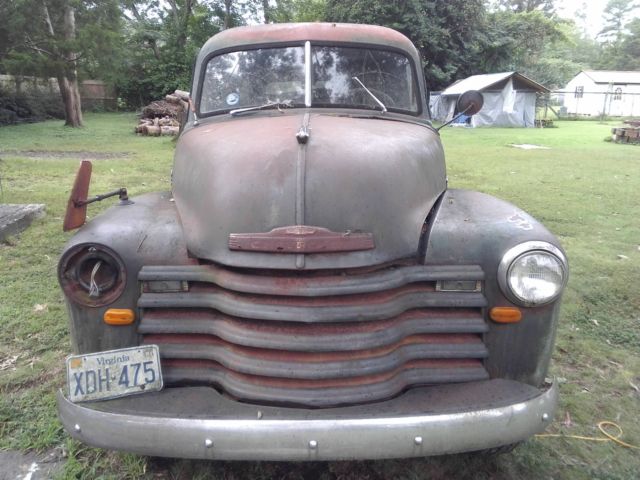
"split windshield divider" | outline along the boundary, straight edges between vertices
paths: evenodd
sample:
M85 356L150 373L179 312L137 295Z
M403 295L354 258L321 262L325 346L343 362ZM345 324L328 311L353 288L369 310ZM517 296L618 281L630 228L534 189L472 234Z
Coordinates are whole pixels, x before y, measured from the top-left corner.
M312 93L311 76L312 72L311 63L311 45L310 41L306 41L304 46L305 52L304 59L305 57L305 107L312 107Z

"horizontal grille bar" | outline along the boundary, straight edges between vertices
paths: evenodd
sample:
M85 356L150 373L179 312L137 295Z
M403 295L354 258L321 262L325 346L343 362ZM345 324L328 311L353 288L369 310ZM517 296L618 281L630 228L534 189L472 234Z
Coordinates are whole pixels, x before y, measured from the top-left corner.
M486 306L486 299L482 293L436 292L428 286L413 284L401 288L374 294L361 294L345 296L298 298L294 301L284 297L278 297L236 294L207 286L192 289L187 293L144 293L139 297L138 306L142 308L211 308L230 315L246 318L298 322L339 322L384 320L398 315L407 310L416 308L439 307L465 308Z
M471 359L459 360L420 360L412 361L390 372L345 379L307 380L272 378L243 374L230 370L215 362L204 360L164 360L163 365L163 377L168 384L191 384L195 383L216 385L235 397L252 401L326 408L349 404L363 403L391 398L410 386L427 384L450 383L485 380L489 376L480 361Z
M308 324L289 322L267 322L236 318L213 311L194 309L152 309L145 312L139 327L139 332L143 334L189 334L214 335L235 344L260 348L281 349L296 351L350 351L377 347L392 344L408 336L418 334L453 333L483 333L489 330L479 310L473 309L418 309L405 312L393 318L374 322L363 322Z
M234 371L250 374L274 377L308 379L352 377L394 370L412 360L436 358L484 358L487 354L486 348L477 335L415 335L407 337L394 344L378 348L345 352L299 352L241 347L212 336L190 335L150 335L145 337L145 343L160 345L161 358L182 359L203 359L215 361Z
M140 281L189 281L209 283L237 292L284 296L319 296L342 295L386 291L411 283L422 282L434 282L440 280L484 280L484 273L480 267L475 265L453 266L437 266L407 265L388 268L362 274L340 274L336 275L316 274L303 276L293 275L289 272L278 272L270 276L244 273L226 269L213 265L190 265L188 266L144 266L139 275Z

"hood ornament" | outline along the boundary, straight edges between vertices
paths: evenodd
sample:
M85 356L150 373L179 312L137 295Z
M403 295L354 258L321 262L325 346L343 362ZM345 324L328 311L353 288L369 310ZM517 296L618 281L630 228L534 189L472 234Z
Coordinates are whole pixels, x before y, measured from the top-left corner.
M305 124L306 125L302 125L296 134L296 138L298 142L298 143L302 145L307 143L310 135L309 132L307 125Z

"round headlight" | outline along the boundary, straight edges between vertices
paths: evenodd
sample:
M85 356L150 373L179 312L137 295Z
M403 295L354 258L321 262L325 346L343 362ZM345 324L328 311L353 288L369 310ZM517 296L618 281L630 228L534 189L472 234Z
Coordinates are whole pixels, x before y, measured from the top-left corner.
M514 247L505 254L499 266L498 279L502 289L506 296L516 303L526 306L536 306L546 304L556 299L562 292L567 280L568 274L567 262L562 252L556 247L546 242L525 242Z
M123 292L126 282L126 273L123 262L110 248L97 244L81 244L73 247L64 254L60 261L58 271L60 284L66 295L75 302L84 305L94 307L106 305L117 299Z

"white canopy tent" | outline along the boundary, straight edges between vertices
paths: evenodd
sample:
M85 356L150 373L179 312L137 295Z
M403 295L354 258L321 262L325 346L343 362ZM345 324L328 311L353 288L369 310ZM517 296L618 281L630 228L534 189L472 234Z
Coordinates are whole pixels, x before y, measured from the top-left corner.
M535 117L536 93L549 92L547 88L517 72L504 72L491 74L475 75L456 82L439 94L432 95L430 105L432 116L435 120L446 122L458 113L456 109L456 102L461 94L469 90L477 90L481 92L484 98L484 104L482 109L470 119L470 126L535 127Z

